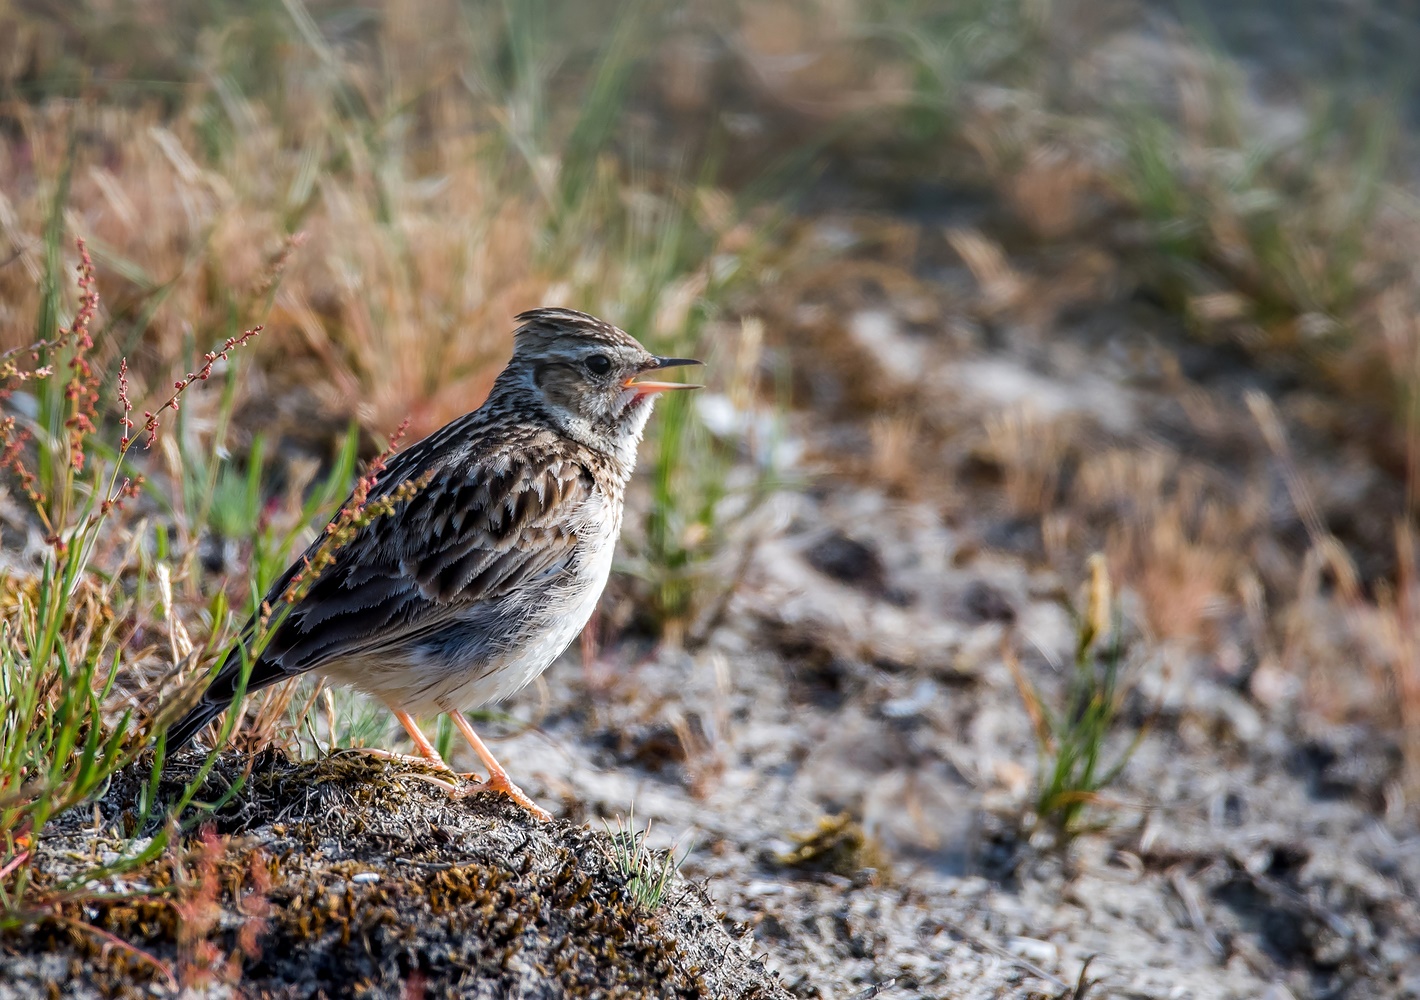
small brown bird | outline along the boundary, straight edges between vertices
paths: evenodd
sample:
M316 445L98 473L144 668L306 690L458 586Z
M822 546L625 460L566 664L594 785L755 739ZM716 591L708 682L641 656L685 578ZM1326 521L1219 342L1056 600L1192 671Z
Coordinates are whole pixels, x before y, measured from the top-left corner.
M484 763L489 778L472 789L506 793L543 818L549 817L513 784L462 713L510 697L542 673L584 628L606 584L622 522L624 494L656 394L696 386L642 379L647 372L701 363L692 359L655 357L624 331L582 312L547 307L520 314L512 359L497 378L486 402L393 458L370 492L368 502L389 496L406 483L424 483L391 512L363 526L290 607L282 596L321 544L319 538L272 587L266 598L280 622L249 672L248 693L311 671L381 699L406 729L423 759L447 767L412 715L447 713ZM218 668L200 703L168 731L168 750L180 748L231 704L242 670L242 656L234 652Z

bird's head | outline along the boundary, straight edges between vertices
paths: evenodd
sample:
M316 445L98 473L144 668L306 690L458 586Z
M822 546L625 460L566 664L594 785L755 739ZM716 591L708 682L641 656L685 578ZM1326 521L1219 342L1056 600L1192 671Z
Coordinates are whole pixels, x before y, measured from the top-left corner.
M664 369L701 364L698 360L654 356L626 332L593 316L569 309L545 308L525 312L516 317L520 325L514 336L514 355L498 381L507 389L531 393L559 430L587 446L633 458L657 394L667 391L698 388L690 384L654 380L654 374Z

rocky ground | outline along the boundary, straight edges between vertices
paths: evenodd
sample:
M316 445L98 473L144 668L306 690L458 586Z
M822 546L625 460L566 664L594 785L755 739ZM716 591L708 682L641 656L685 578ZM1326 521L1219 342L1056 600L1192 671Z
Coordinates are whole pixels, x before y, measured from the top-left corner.
M912 296L873 297L880 260L860 289L836 270L829 304L798 301L793 310L832 309L855 365L814 363L832 348L784 317L785 341L824 404L794 417L806 454L821 463L814 490L782 496L763 513L765 534L718 630L695 652L664 652L591 685L572 668L553 676L540 733L519 736L509 754L596 813L628 800L670 840L695 844L683 871L700 878L799 996L844 997L886 983L882 996L1055 996L1088 979L1099 996L1217 997L1414 996L1420 989L1420 838L1399 788L1400 753L1392 730L1336 721L1349 710L1304 698L1303 679L1361 701L1370 682L1347 662L1313 662L1289 677L1221 593L1188 593L1209 583L1163 565L1158 594L1125 593L1141 629L1129 641L1130 696L1113 754L1145 727L1137 750L1099 811L1100 827L1059 850L1032 833L1027 821L1037 745L1002 647L1017 649L1031 680L1049 690L1071 661L1078 581L1035 520L1012 513L1001 477L1023 460L1003 458L979 430L1023 402L1046 408L1066 439L1048 448L1061 474L1088 479L1091 459L1109 455L1135 472L1166 461L1168 480L1205 469L1216 504L1249 508L1255 487L1278 488L1278 470L1242 396L1265 377L1202 351L1165 386L1139 387L1183 347L1145 306L1097 301L1049 339L1007 324L996 346L966 318L980 305L929 280L911 282L947 315L911 318ZM906 399L920 429L897 488L852 473L884 458L882 440L852 414L862 379L879 380L873 391ZM1296 517L1276 503L1240 531L1238 544L1263 557ZM812 871L788 862L796 840L826 824L817 842L832 858ZM1165 503L1134 486L1109 501L1118 519L1147 516L1122 506ZM859 845L828 819L844 811L860 820L869 840ZM1305 459L1308 477L1323 483L1331 461L1324 445ZM1181 641L1202 620L1218 641ZM1343 499L1326 499L1327 518L1344 521ZM1063 546L1078 556L1087 527ZM1299 403L1284 390L1274 397L1282 409ZM828 369L856 372L856 389Z
M750 554L716 623L682 649L614 641L587 663L571 652L513 710L536 723L494 743L522 785L563 817L545 828L499 802L454 802L391 769L260 763L221 832L264 851L263 915L213 911L233 955L246 926L265 930L241 963L243 988L274 996L404 996L412 973L429 996L658 995L848 997L1420 997L1420 834L1400 787L1401 752L1393 729L1357 719L1356 705L1384 695L1385 686L1317 635L1280 660L1206 561L1241 556L1272 590L1303 565L1305 536L1247 392L1272 401L1325 518L1363 538L1396 489L1373 454L1334 445L1350 414L1300 383L1185 339L1149 301L1133 298L1117 258L1097 257L1084 277L1056 259L1014 262L1040 296L996 302L930 226L867 210L812 220L801 240L861 244L856 262L808 276L764 303L773 349L794 362L802 406L786 415L789 482L741 525ZM1228 529L1178 540L1203 564L1162 562L1123 588L1129 692L1110 755L1141 738L1119 781L1092 810L1094 826L1062 846L1031 815L1038 746L1006 650L1044 692L1058 689L1072 652L1084 554L1103 545L1123 570L1137 554L1110 532L1121 525L1158 525L1183 510L1213 510ZM139 957L62 926L47 925L9 949L2 995L98 994L133 976L161 994L163 981ZM653 918L627 904L595 824L632 806L655 846L683 853L682 876ZM126 901L83 914L168 961L187 961L179 926ZM87 812L51 851L93 853ZM883 232L916 234L910 254L885 255ZM231 902L257 886L238 866ZM1318 631L1334 609L1315 603Z
M803 240L861 240L863 253L761 304L805 387L778 449L796 459L783 488L740 524L750 555L717 619L680 649L615 638L591 660L569 653L514 710L531 721L494 745L527 790L563 816L547 829L498 804L446 802L437 791L385 769L261 763L223 832L251 838L280 863L273 902L335 900L326 924L273 915L258 957L246 960L243 983L341 996L340 961L358 962L374 996L418 968L428 987L533 996L570 935L624 933L618 963L571 965L578 987L746 996L806 997L1406 997L1420 995L1420 837L1403 790L1396 732L1355 706L1384 695L1384 681L1336 655L1334 609L1316 596L1311 631L1279 651L1222 587L1240 561L1278 596L1306 557L1279 463L1245 395L1263 392L1297 449L1292 459L1328 524L1367 526L1356 505L1385 506L1390 482L1373 459L1337 448L1327 429L1346 421L1308 387L1186 340L1116 273L1069 297L1066 317L1048 313L1051 261L1015 265L1043 295L1021 306L988 302L970 274L925 232L910 259L883 259L881 231L904 222L867 211L814 221ZM1048 700L1057 699L1074 648L1083 556L1098 545L1123 575L1126 697L1107 757L1139 744L1078 835L1065 844L1032 814L1037 745L1011 659ZM603 839L585 829L632 806L655 846L683 855L682 876L654 918L619 909ZM502 896L481 910L431 903L453 873ZM1188 559L1156 540L1139 564L1119 530L1178 531ZM906 455L860 409L876 399L879 419L911 419ZM1170 526L1186 501L1225 527ZM585 883L590 893L565 912L558 900ZM607 620L627 599L622 586L607 598ZM1192 476L1202 496L1178 497Z

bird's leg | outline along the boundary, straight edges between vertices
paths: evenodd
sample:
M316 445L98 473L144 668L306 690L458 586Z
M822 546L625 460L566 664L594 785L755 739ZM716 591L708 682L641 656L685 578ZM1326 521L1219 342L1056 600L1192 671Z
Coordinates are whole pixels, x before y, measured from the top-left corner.
M507 774L477 734L462 712L452 710L448 714L483 762L489 773L487 780L468 790L468 794L484 791L491 791L507 795L541 820L550 821L552 815L534 803L522 790L512 783Z
M393 714L408 732L418 752L418 756L397 753L379 748L363 748L360 752L383 759L407 763L429 764L440 770L455 773L451 767L445 762L434 746L422 732L410 714L400 710L392 710Z

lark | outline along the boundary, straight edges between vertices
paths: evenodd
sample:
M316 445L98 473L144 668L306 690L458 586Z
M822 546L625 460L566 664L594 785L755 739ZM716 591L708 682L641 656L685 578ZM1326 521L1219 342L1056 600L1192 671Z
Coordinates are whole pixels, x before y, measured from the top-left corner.
M587 624L607 581L622 523L625 492L656 395L696 386L646 379L646 374L701 362L654 356L627 333L595 317L569 309L545 308L519 314L512 359L497 378L485 403L391 459L368 494L368 502L405 494L391 511L364 524L300 597L289 588L318 550L319 538L272 587L266 598L277 626L251 666L246 693L310 672L382 700L407 731L420 757L442 769L448 768L414 719L446 712L484 764L488 778L458 793L488 790L507 794L543 819L550 817L517 787L470 725L464 712L509 698L545 671ZM230 706L241 678L243 656L234 651L216 671L200 702L168 732L169 751L185 744Z

